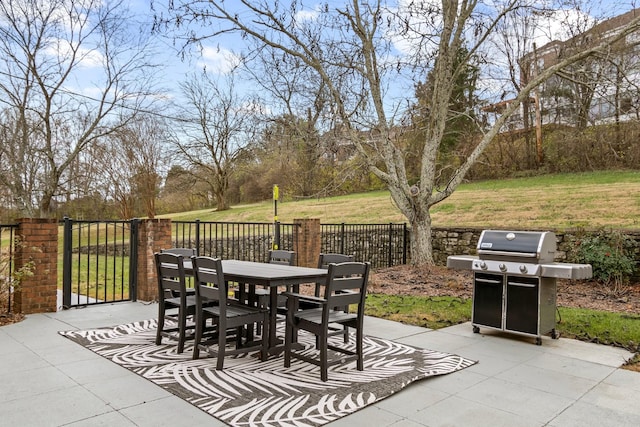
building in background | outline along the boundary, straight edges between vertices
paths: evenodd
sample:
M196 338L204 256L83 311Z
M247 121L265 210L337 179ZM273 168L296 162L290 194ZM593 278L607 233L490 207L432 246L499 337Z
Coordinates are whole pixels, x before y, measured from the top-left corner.
M565 125L580 128L595 125L640 119L640 34L633 33L616 43L603 55L592 56L571 66L547 80L532 95L529 106L520 108L519 112L510 117L503 130L511 132L548 124ZM640 14L640 9L636 9L602 22L586 31L565 41L554 41L537 48L520 59L522 87L527 84L527 75L532 77L577 51L595 46L618 33L623 27ZM482 109L486 114L499 114L513 100L506 100Z

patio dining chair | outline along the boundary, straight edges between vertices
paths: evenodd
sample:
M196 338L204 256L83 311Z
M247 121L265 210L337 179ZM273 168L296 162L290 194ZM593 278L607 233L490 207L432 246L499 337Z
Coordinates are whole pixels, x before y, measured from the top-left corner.
M294 266L295 264L295 251L277 250L269 250L267 262L271 264ZM249 291L254 294L256 299L255 303L259 307L268 307L270 299L270 289L256 289L254 288ZM283 312L286 304L286 299L279 297L278 300L278 306ZM294 292L298 292L299 286L294 287Z
M178 336L178 354L183 352L186 339L186 331L195 327L187 327L187 317L194 315L196 307L195 294L187 294L183 256L166 252L154 254L158 286L158 323L155 344L160 345L163 337L174 337L176 332ZM165 320L177 321L177 327L165 328Z
M163 253L171 253L176 255L180 255L186 260L190 260L191 257L197 255L197 252L195 248L174 247L175 248L161 249L160 252ZM195 290L193 286L193 281L191 275L187 273L186 284L186 289L187 295L195 294Z
M336 263L352 262L354 260L354 256L350 255L335 253L320 253L318 263L318 268L328 269L329 264ZM347 325L341 325L343 332L344 340L345 344L349 342L349 331ZM323 283L316 283L315 285L314 294L316 297L320 297ZM317 308L317 304L310 304L301 301L300 306L301 309ZM336 307L333 309L339 310L348 311L348 307Z
M259 350L261 361L267 360L269 314L268 309L248 306L228 298L228 289L222 267L222 261L218 258L204 257L192 257L192 262L196 285L196 306L195 317L196 329L193 353L193 359L199 359L200 350L208 351L210 355L217 356L216 370L223 370L225 355L244 353ZM248 341L253 334L247 334L247 329L253 330L254 324L259 324L263 331L261 340L257 342ZM203 341L205 326L209 318L215 328L215 334ZM236 343L235 349L226 349L228 332L233 333Z
M330 264L328 268L328 274L324 288L324 297L309 296L291 292L284 293L287 297L287 314L285 342L284 367L290 367L292 357L320 366L322 381L328 381L328 367L345 361L356 360L357 369L362 371L364 366L363 345L363 323L366 293L370 268L370 263L348 262L337 264ZM301 350L295 349L293 345L297 340L299 330L308 331L316 336L317 357L306 349ZM330 328L330 325L343 325L355 329L355 347L333 341L329 338L336 335L342 335L344 331ZM318 308L303 310L298 309L301 301L318 303ZM341 357L330 360L328 350L339 353ZM350 308L345 312L344 307Z
M350 255L335 253L320 253L318 261L318 268L323 269L328 269L329 264L335 263L335 264L347 262L353 262L355 256ZM314 294L316 297L320 297L321 288L323 284L321 283L315 283L315 289Z

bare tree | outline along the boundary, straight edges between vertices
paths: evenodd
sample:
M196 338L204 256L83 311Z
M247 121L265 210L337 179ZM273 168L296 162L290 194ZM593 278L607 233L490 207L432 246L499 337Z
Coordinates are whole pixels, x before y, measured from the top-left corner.
M236 93L233 78L229 76L227 80L217 81L205 71L194 75L180 85L186 102L179 108L178 131L174 139L176 150L189 166L187 170L207 184L215 200L217 210L229 210L227 194L233 164L240 151L249 139L247 132L251 129L249 119L254 115L250 103L241 99Z
M274 49L264 48L255 48L257 53L246 71L261 89L260 102L272 106L271 117L267 117L267 130L261 141L272 145L264 149L283 150L275 155L281 161L277 171L281 181L270 184L280 183L282 192L304 197L318 193L322 182L321 176L323 169L321 160L323 155L322 140L320 136L327 105L328 95L321 80L307 68L295 61L279 61L280 52Z
M515 100L482 136L474 148L445 182L438 182L437 160L447 121L450 117L450 101L456 78L469 61L455 59L463 47L469 56L486 54L488 38L495 32L496 25L516 10L528 8L527 0L509 0L490 4L472 0L444 0L439 3L423 1L401 3L398 9L387 8L382 0L374 1L351 0L335 7L327 3L315 10L304 9L302 1L281 2L240 0L234 3L211 0L203 1L175 2L168 20L180 24L179 28L190 22L207 25L207 33L202 36L191 36L192 42L236 32L280 51L284 62L293 58L316 73L328 89L335 118L349 132L348 137L366 159L370 170L386 184L395 203L411 224L412 264L432 264L432 226L430 209L451 195L511 114L517 111L523 101L528 101L531 91L561 70L578 61L605 50L612 42L638 30L640 17L636 18L620 32L600 44L572 54L536 75L520 88ZM427 107L429 113L425 125L418 183L413 186L408 182L404 151L393 139L394 109L398 104L389 105L387 91L392 83L408 75L416 81L424 80L427 70L432 76L432 94ZM392 47L406 45L408 54L401 55ZM368 138L363 138L362 129L369 130ZM313 25L307 25L309 15L313 15Z
M3 0L0 5L0 108L3 112L1 123L2 129L0 183L10 189L14 206L24 215L50 216L54 214L56 197L68 191L64 188L73 180L73 166L82 152L102 137L122 127L146 106L154 68L151 63L152 47L143 34L149 34L127 14L126 1L105 2L98 0Z
M500 97L500 101L508 99L514 94L519 93L523 85L530 81L536 68L534 55L526 55L536 48L535 34L541 19L550 16L551 11L541 8L534 13L530 10L519 9L508 15L501 21L497 22L494 41L495 51L500 53L502 57L500 62L495 65L497 70L506 70L507 78L510 85L506 85L505 90ZM530 132L525 132L526 162L528 168L532 169L537 165L540 151L537 146L536 140L531 137ZM531 115L535 107L529 102L522 102L522 125L524 129L529 129L534 125Z
M103 167L102 174L104 197L115 201L122 219L130 219L138 215L145 215L150 218L154 218L156 214L156 201L160 190L161 180L160 171L165 168L166 160L166 148L170 139L168 126L162 118L156 115L144 114L129 122L126 127L121 128L112 133L101 141L102 152L95 156L100 158Z
M203 204L203 200L198 196L201 192L199 189L202 185L199 179L180 165L173 164L166 175L165 181L160 194L161 210L164 212L174 212L189 211L202 208L209 206L207 203Z

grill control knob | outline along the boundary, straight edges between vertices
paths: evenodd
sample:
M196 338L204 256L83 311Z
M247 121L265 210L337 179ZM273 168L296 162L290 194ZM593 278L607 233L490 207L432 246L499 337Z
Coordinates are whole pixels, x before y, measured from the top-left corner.
M484 270L488 269L487 268L487 266L486 262L482 261L480 264L480 268Z
M500 271L505 272L507 269L506 265L502 263L498 266L500 270Z
M525 265L521 265L519 268L520 272L524 274L527 273L527 267Z

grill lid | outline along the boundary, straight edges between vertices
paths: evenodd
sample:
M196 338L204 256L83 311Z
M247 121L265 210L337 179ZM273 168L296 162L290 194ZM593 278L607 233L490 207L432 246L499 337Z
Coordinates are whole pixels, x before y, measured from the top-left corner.
M588 264L575 264L554 262L556 247L556 235L550 232L486 230L481 233L477 246L478 256L465 255L447 256L447 267L458 270L471 270L475 272L485 272L512 275L572 279L587 279L592 277L592 266Z
M516 231L496 230L484 230L481 234L477 247L477 252L480 259L484 259L521 261L526 260L533 263L549 263L554 261L556 246L556 238L554 233L549 232Z

